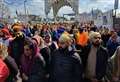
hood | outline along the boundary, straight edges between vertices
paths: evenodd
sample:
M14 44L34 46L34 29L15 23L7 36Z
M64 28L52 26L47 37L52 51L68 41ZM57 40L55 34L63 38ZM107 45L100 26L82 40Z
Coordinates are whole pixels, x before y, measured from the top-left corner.
M31 38L26 37L24 43L24 45L28 45L30 48L30 50L31 48L33 52L32 53L33 58L37 53L37 44L33 42Z
M36 43L39 48L40 46L40 49L43 48L47 47L45 46L45 42L44 42L43 38L38 35L36 35L32 37L32 40Z

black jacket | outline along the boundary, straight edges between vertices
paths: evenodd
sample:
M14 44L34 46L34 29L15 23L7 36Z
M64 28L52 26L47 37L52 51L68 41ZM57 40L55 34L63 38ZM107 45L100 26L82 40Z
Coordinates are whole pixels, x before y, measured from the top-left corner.
M10 74L6 81L7 82L13 82L14 79L18 79L15 77L17 76L19 69L18 71L18 67L15 61L11 56L7 56L4 61L8 67L10 71Z
M59 49L57 50L53 53L53 54L50 66L51 66L50 73L50 82L82 82L82 69L81 60L78 54L72 51L65 50Z
M44 59L46 64L45 69L47 74L49 72L49 68L50 58L50 51L49 47L44 47L46 48L42 48L40 51L40 52Z
M30 72L29 78L27 82L45 82L46 78L45 75L46 77L45 73L46 75L45 68L45 62L42 56L40 55L39 55L35 57L34 62L31 73Z
M108 62L109 55L107 49L101 46L97 49L97 53L96 56L97 54L96 63L96 77L95 78L99 80L100 80L105 76ZM87 62L89 54L91 47L90 45L85 48L86 53L83 53L82 56L83 60L82 58L83 61L84 67L85 70L86 68Z

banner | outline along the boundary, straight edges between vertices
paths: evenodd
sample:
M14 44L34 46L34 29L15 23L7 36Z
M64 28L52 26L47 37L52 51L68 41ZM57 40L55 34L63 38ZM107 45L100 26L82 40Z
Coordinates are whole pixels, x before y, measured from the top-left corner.
M114 9L118 9L119 1L120 0L115 0L114 7Z

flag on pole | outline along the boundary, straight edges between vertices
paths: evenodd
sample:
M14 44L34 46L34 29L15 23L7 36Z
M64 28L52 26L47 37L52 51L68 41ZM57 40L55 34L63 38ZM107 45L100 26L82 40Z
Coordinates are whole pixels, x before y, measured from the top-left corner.
M114 7L114 9L118 9L119 0L115 0Z

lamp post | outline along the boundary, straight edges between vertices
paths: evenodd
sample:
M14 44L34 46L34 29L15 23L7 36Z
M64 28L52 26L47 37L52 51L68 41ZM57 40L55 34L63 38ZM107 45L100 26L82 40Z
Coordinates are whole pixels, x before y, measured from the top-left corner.
M25 0L24 2L24 6L25 16L26 14L26 4L27 0Z
M27 13L26 4L27 0L24 1L24 5L25 17L25 22L27 22Z

